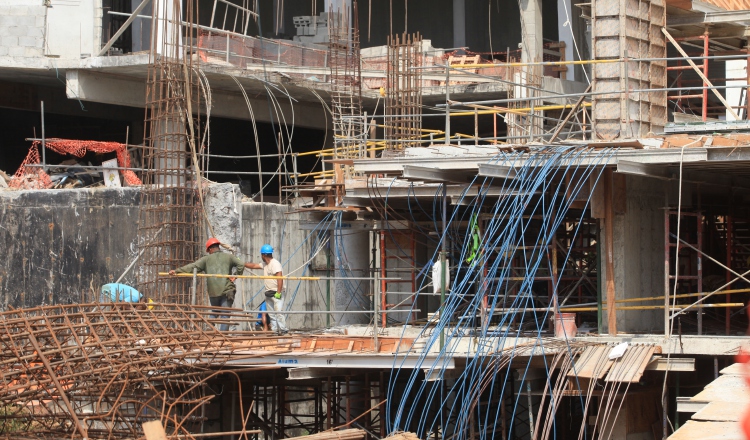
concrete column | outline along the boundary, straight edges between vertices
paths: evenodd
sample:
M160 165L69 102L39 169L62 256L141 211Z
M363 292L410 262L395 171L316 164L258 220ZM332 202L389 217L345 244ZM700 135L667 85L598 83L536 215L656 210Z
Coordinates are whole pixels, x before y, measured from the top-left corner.
M542 14L542 4L541 0L520 0L521 15L522 35L522 62L542 61L543 45Z
M169 57L180 59L182 55L182 36L180 21L181 23L181 2L178 0L152 0L153 4L153 13L152 15L154 24L152 29L155 29L156 46L155 49L157 54Z
M453 0L453 47L465 47L466 45L465 9L465 0Z
M325 12L334 11L339 11L345 7L351 12L352 6L352 0L333 0L329 2L325 2Z
M347 230L342 233L337 231L334 238L333 260L336 277L348 276L355 277L369 277L370 256L369 251L370 243L368 231L355 232ZM365 280L355 281L337 280L334 284L334 291L332 296L333 310L371 310L371 301L369 296L370 282ZM365 324L369 323L369 316L365 314L343 314L334 316L334 322L338 325Z
M570 0L562 0L557 2L558 14L558 30L559 40L565 43L566 47L563 49L566 61L574 61L573 25L572 20L578 19L572 14L571 8ZM573 65L569 65L567 70L561 77L561 78L573 81L574 79L574 71L575 69Z
M157 122L157 129L159 134L155 137L154 146L157 151L154 157L154 162L153 166L157 173L154 183L162 187L175 186L184 186L185 172L177 172L186 166L180 162L184 159L185 155L180 153L185 152L187 135L185 126L176 114L172 117L167 117L162 120Z
M748 61L744 60L728 60L726 63L726 78L748 78ZM726 91L726 100L731 105L744 105L744 101L740 101L742 88L728 88ZM727 86L734 86L747 84L747 81L727 81ZM734 116L728 111L726 111L726 120L731 121L735 120ZM736 109L738 114L743 109Z

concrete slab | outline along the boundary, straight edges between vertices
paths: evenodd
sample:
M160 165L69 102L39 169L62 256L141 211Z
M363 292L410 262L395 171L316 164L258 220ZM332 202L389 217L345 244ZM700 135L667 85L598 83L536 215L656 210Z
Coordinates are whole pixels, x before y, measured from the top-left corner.
M744 377L732 375L723 375L712 382L702 391L690 399L693 401L708 402L730 402L743 408L750 404L750 389Z
M746 368L743 364L737 363L735 363L725 368L720 371L720 374L725 375L745 375L746 373Z
M740 429L740 425L735 422L700 422L689 420L673 434L669 438L669 440L744 440L745 438Z
M717 401L708 403L705 407L692 416L692 420L703 421L728 422L739 422L746 411L745 406L739 405L735 402L723 402Z

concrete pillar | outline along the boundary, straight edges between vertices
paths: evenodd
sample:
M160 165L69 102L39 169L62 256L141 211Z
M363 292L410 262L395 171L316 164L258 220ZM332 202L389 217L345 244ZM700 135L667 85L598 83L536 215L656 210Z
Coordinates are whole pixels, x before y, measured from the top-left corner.
M593 127L595 139L610 140L621 138L643 137L649 134L662 132L667 120L667 92L636 93L632 90L665 88L667 84L666 61L630 62L599 63L593 66ZM666 40L660 29L666 24L665 4L660 0L643 0L638 8L633 8L618 0L593 0L592 5L592 35L593 53L595 61L666 57ZM634 32L632 23L640 23L640 31Z
M325 12L335 11L339 11L346 7L350 12L352 9L352 0L334 0L325 2Z
M178 59L182 58L182 32L180 23L182 19L181 8L182 3L178 0L152 0L153 4L152 24L152 28L156 34L156 45L155 50L157 54L167 57L172 57Z
M366 277L370 276L370 256L369 252L370 244L368 231L355 232L346 230L343 234L338 230L334 236L333 261L335 269L334 276ZM334 303L332 309L341 311L348 310L371 310L370 289L370 282L365 280L357 281L335 280L332 302ZM334 315L334 324L339 325L366 324L370 321L368 314L361 314L346 314Z
M542 4L541 0L520 0L522 33L522 62L529 62L542 61L543 45L542 14Z
M152 130L156 129L158 134L154 137L154 145L155 149L153 169L155 170L156 175L153 183L162 187L175 186L183 186L185 183L184 163L187 137L186 128L177 114L173 114L155 122L152 126Z
M573 15L571 9L571 4L569 0L563 0L557 2L558 16L558 30L559 40L565 43L566 46L563 50L566 61L574 61L573 20L577 20L577 17ZM561 78L573 81L575 79L574 75L575 69L573 65L569 65L566 72L561 75Z
M466 46L466 38L465 15L465 0L453 0L453 47L457 48Z
M728 60L726 63L726 78L748 78L748 61L744 60ZM726 91L726 101L731 105L744 105L744 101L740 100L742 96L742 88L728 88ZM747 80L741 80L737 81L727 81L727 86L734 86L747 84ZM735 120L734 116L727 109L726 114L726 120L731 121ZM736 109L737 113L744 112L743 113L747 119L746 113L741 109Z

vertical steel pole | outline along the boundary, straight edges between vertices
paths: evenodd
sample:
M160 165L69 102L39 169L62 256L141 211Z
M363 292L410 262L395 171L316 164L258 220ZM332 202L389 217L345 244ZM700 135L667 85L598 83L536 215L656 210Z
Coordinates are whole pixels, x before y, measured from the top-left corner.
M530 438L534 439L534 422L533 411L531 391L531 384L529 380L526 380L526 389L528 408L529 422Z
M697 231L697 243L696 247L701 251L703 250L703 230L702 214L700 210L700 190L699 192L700 185L698 185L698 207L699 211L696 215ZM697 262L697 292L703 292L703 269L702 258L703 256L701 252L696 252ZM698 334L702 335L703 319L703 309L702 307L698 309ZM702 300L703 294L698 298Z
M193 271L192 284L191 301L192 305L196 305L197 297L197 268L194 268Z
M447 181L442 184L443 188L442 201L442 231L441 254L441 290L440 297L439 318L443 320L445 296L446 296L447 273L447 248L446 244L447 238ZM440 334L440 349L443 350L445 339L445 328L443 327Z
M709 63L708 59L709 53L709 34L707 28L703 35L704 45L704 54L703 73L706 78L708 78L708 69ZM708 85L704 80L703 84L703 88L702 117L702 121L706 123L707 117L708 91Z
M664 262L665 278L664 283L665 291L664 295L665 299L664 316L664 324L665 328L664 331L665 337L669 337L670 335L669 317L670 307L670 258L671 248L669 235L670 233L670 210L666 208L664 221L665 225L665 251Z
M326 257L326 275L328 279L326 281L326 311L328 312L326 315L326 327L329 328L330 327L331 309L331 248L331 241L332 237L330 231L328 233L328 241Z
M42 147L42 170L46 173L46 151L45 128L44 105L45 102L41 101L41 129L42 141L41 139Z
M445 123L445 143L446 145L450 144L450 129L451 131L450 122L450 93L449 89L450 77L450 69L449 62L447 59L445 64L446 74L446 100Z
M381 316L382 324L384 328L387 326L386 315L385 310L386 312L388 306L387 301L387 281L384 279L387 278L387 261L386 244L385 231L379 231L381 264L380 270L381 274L381 298L380 307L383 312Z
M732 266L733 242L734 229L733 220L733 216L730 215L725 218L726 247L727 251L726 258L726 266L731 269ZM730 335L730 308L725 308L725 331L726 335ZM727 270L726 277L727 284L733 279L731 273ZM726 302L729 303L731 298L730 294L726 294Z
M601 252L602 251L601 240L601 220L597 220L597 227L598 237L596 243L596 252L598 257L596 261L597 267L596 269L597 273L597 315L598 333L603 335L603 318L602 320L603 312L603 304L602 283L603 279L602 274L602 258L604 257Z

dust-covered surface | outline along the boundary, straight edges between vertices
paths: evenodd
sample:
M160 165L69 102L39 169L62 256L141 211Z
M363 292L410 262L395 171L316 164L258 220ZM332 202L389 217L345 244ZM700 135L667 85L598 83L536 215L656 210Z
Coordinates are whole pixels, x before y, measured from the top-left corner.
M7 191L0 191L0 245L5 251L0 266L0 307L31 307L46 304L70 304L96 300L101 285L116 281L137 254L136 242L140 192L138 188L102 188L98 189ZM134 275L130 273L122 282L132 283Z

